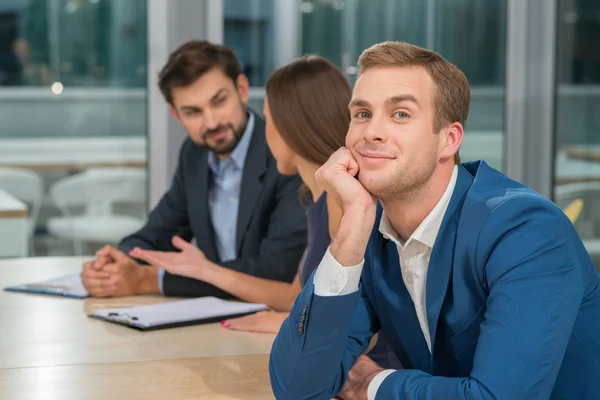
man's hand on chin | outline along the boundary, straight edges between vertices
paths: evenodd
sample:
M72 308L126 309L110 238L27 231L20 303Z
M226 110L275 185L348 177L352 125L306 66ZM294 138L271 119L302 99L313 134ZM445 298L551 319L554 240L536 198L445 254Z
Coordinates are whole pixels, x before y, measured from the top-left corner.
M348 377L342 390L337 397L344 400L367 400L368 387L373 378L384 369L365 355L361 355L348 373Z
M343 146L333 154L326 163L314 174L317 181L336 202L342 211L342 215L336 235L331 244L330 249L331 254L337 262L343 266L354 266L360 263L363 259L376 216L376 200L359 181L356 177L359 171L359 166L351 151Z

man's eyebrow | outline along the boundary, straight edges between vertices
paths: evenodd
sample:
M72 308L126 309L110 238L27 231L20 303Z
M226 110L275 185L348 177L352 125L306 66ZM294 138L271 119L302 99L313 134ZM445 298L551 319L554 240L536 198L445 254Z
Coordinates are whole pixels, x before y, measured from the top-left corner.
M182 111L193 111L198 112L203 110L199 107L195 106L181 106L180 109Z
M396 95L391 97L387 99L386 103L391 104L398 104L404 102L411 102L420 107L420 104L418 100L414 95L410 94L404 94L400 95ZM365 107L367 108L371 106L369 102L361 99L354 99L349 103L349 108L358 107Z
M350 108L357 107L370 107L370 103L364 100L359 99L355 99L351 101L348 107Z
M225 88L221 88L213 97L212 95L211 101L215 101L217 97L218 97L223 94L228 92L229 91Z
M411 102L415 104L420 107L420 104L418 100L414 95L410 94L404 94L400 95L396 95L389 98L386 102L389 104L396 104L404 102Z
M202 108L196 106L188 105L186 106L181 106L180 109L182 111L188 111L201 112ZM225 87L216 92L217 93L211 97L211 102L214 102L219 96L223 94L228 93L228 91Z

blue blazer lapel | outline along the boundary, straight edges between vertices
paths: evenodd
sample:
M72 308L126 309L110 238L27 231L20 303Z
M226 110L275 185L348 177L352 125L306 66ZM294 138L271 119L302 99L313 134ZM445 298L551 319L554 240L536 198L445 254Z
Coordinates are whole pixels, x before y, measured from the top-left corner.
M432 351L431 354L432 361L435 353L435 343L437 328L440 312L444 302L449 284L454 262L454 254L458 224L462 208L467 193L474 178L461 166L459 166L458 176L452 197L437 235L430 259L427 275L426 292L426 302L428 323L430 334Z
M385 305L383 309L383 314L380 319L389 318L394 328L395 333L400 340L408 357L414 368L429 372L431 368L431 361L428 348L417 317L414 304L404 283L402 276L397 247L393 241L385 240L380 235L381 257L373 257L373 276L381 279L374 284L377 288L376 295L381 298L381 303Z

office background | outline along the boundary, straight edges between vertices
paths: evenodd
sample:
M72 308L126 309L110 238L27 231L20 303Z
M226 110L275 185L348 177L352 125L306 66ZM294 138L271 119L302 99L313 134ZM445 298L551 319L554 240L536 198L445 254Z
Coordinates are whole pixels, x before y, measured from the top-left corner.
M1 0L0 13L0 165L24 169L37 175L35 194L24 200L29 207L29 225L32 241L27 254L56 255L91 252L104 240L118 241L120 235L142 223L147 209L155 205L170 183L180 143L186 135L171 118L156 85L156 75L172 49L185 40L201 38L224 43L234 48L251 83L251 107L262 112L263 87L272 70L307 52L328 57L353 81L356 74L356 61L362 50L383 40L402 40L438 51L465 71L472 87L472 104L461 155L463 160L482 159L511 176L526 183L563 206L577 197L584 200L583 212L576 225L596 263L600 266L600 45L600 2L591 0L133 0ZM85 228L77 224L76 215L88 217Z

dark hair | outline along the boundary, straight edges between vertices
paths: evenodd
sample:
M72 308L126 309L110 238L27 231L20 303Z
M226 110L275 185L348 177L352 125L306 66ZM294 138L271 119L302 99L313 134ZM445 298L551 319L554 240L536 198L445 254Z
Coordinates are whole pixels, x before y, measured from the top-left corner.
M169 58L166 64L159 73L159 87L166 101L172 105L172 89L189 86L207 72L215 68L220 68L235 84L238 77L242 72L239 62L232 49L224 45L214 44L207 41L192 40L183 44L170 54Z
M285 143L297 154L308 161L320 165L324 164L335 151L344 145L350 121L350 115L348 108L352 93L351 86L341 71L327 59L312 55L307 55L297 59L275 71L267 81L266 90L271 118Z
M359 76L370 68L378 66L414 66L423 67L431 77L435 86L435 104L434 131L438 132L445 126L454 122L459 122L464 126L467 119L470 102L470 89L468 81L463 72L436 52L403 42L388 41L374 45L363 52L358 60ZM460 157L458 151L454 158L455 164L460 164Z

